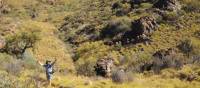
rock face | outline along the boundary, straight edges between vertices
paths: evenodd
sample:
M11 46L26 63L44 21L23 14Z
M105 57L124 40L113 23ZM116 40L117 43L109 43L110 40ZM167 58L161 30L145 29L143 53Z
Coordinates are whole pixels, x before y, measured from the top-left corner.
M110 77L111 76L111 72L113 67L113 59L107 58L102 58L104 59L99 59L97 62L95 68L94 66L96 74L97 76Z
M176 0L160 0L154 4L153 7L156 8L164 10L175 11L181 9L181 7L178 1Z
M152 33L153 33L153 30L154 32L157 27L158 26L154 18L152 17L144 16L146 17L142 17L134 22L133 23L133 29L135 32L136 33L138 34L136 35L142 35L143 34L148 35Z
M148 36L149 36L155 31L158 26L158 25L154 17L144 16L146 17L141 17L140 19L136 20L133 22L132 23L132 30L125 33L124 38L125 40L129 39L127 40L134 39L136 41L140 42L141 39L141 41L146 40L148 40Z

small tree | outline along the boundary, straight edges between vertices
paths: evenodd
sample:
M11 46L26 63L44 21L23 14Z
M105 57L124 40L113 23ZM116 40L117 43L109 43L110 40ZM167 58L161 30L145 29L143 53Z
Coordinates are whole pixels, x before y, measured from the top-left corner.
M39 36L38 32L40 31L33 31L29 32L21 32L14 35L10 35L6 37L6 44L3 50L3 52L5 52L9 54L13 54L17 56L21 56L25 51L28 47L29 48L33 47L37 40L39 40L39 38L38 34Z

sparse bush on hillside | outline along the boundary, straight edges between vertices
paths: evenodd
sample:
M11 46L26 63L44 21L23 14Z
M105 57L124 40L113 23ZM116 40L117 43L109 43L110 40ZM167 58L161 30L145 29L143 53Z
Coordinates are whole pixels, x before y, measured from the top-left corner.
M160 73L160 71L167 68L171 68L180 69L186 62L186 61L181 54L177 53L172 49L167 49L169 50L162 50L158 51L154 54L153 55L152 59L148 61L146 61L142 63L135 66L136 67L137 67L136 71L142 72L147 71L151 71L151 70L156 73Z
M115 16L122 16L126 15L132 10L131 5L128 1L127 3L125 0L123 1L114 3L112 7L113 12L117 15Z
M15 62L3 64L5 65L5 69L9 74L16 75L16 76L20 75L20 74L23 69L22 64L23 66L22 62L18 61Z
M113 82L121 84L122 83L133 81L133 79L132 75L131 75L124 71L125 70L119 69L121 70L117 70L113 72L112 76L112 80Z
M178 20L179 16L176 12L169 12L163 15L163 20L166 21L170 21L174 22Z
M155 59L157 58L154 59L152 68L154 72L159 73L162 69L169 68L174 68L178 69L182 67L184 63L183 62L180 58L181 57L175 56L167 56L163 57L161 60L161 58L157 59L159 58Z
M191 40L187 39L183 41L179 44L181 45L178 45L178 47L183 53L187 54L188 58L190 54L194 49L194 47Z
M177 53L176 52L174 49L169 49L166 51L162 50L157 52L153 55L154 57L153 61L152 70L157 73L161 72L159 71L166 68L174 68L178 69L182 67L185 62L184 61L183 57Z
M101 37L104 38L109 38L113 40L120 40L124 34L126 32L130 30L131 30L131 25L130 21L129 21L126 19L122 19L122 21L113 21L107 24L107 25L101 32Z
M77 74L87 76L94 76L95 75L94 68L94 64L96 63L87 62L77 67Z
M124 83L125 82L127 78L126 77L126 72L125 74L124 70L119 70L115 72L113 72L112 77L112 81L118 83Z
M199 0L183 0L181 1L185 4L183 8L186 12L200 12L200 6L199 8L200 4Z
M14 81L14 79L9 78L8 74L2 73L1 72L0 79L0 88L15 88Z
M42 67L40 66L39 66L36 60L38 60L29 52L31 51L26 50L23 54L22 59L23 57L23 59L22 63L23 61L22 65L23 64L25 68L30 69L38 69Z
M194 56L191 57L189 62L187 63L192 64L200 65L200 56L198 55Z

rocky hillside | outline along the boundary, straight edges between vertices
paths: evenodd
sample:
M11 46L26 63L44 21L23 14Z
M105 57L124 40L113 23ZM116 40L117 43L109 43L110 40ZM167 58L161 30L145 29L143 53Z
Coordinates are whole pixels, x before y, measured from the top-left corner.
M199 88L200 82L200 4L199 0L0 0L0 83L0 87L5 88L134 88ZM47 60L52 60L57 59L55 66L55 73L52 82L52 86L48 86L47 83L44 68L37 63L38 60L43 63Z

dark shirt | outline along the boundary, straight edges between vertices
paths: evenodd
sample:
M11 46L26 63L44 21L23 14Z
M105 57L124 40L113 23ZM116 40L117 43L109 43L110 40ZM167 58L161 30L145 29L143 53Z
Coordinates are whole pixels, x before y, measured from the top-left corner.
M53 71L53 65L51 64L44 64L46 65L42 65L45 67L46 73L47 74L51 74Z

